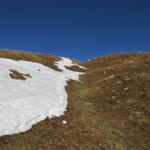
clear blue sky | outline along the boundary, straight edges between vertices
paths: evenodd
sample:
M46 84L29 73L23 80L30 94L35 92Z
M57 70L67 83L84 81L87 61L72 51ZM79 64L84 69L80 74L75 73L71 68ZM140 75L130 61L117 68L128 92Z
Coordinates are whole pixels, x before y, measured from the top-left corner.
M132 52L141 50L150 51L150 0L0 0L0 48L15 49L22 49L37 52L44 52L54 54L61 56L73 57L81 60L85 60L94 57L112 53L114 52L127 51Z

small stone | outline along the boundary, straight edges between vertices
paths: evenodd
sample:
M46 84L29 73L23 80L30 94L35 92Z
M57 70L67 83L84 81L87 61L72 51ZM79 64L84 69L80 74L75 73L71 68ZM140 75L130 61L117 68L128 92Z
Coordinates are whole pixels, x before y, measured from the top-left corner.
M114 96L112 96L112 99L116 99L116 97Z
M130 88L127 87L123 89L125 90L123 91L126 91Z
M120 101L116 101L116 103L120 103Z
M116 75L112 75L107 78L109 81L109 79L113 79L115 76Z
M135 114L140 115L143 113L141 112L136 111Z
M116 83L117 85L122 83L122 81L119 81Z
M131 80L129 77L124 80L127 81Z

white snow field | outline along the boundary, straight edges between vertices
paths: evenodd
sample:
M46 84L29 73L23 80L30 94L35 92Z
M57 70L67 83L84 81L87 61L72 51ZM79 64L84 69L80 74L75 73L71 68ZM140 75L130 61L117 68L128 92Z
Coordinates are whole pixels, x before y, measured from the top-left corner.
M9 59L0 58L0 136L14 134L27 131L35 124L49 117L50 118L58 116L63 115L66 109L67 105L67 98L68 96L65 90L65 85L66 87L68 79L79 80L79 75L83 73L75 72L66 69L65 66L71 66L73 65L71 60L67 58L62 58L60 61L56 62L57 66L62 70L62 72L56 71L39 63L24 61L17 61ZM10 69L15 70L21 73L26 73L31 75L31 78L27 78L25 81L21 80L12 79L9 75Z

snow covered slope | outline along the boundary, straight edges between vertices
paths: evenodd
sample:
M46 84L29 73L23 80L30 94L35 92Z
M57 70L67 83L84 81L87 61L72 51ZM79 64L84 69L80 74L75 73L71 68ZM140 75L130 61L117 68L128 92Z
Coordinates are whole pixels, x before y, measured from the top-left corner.
M79 80L79 75L82 73L70 71L66 69L65 66L71 66L73 65L71 60L66 58L62 58L62 60L56 63L58 67L62 70L62 72L56 71L45 66L39 63L24 61L18 61L7 59L0 58L0 136L13 134L22 132L26 131L32 127L36 123L47 118L47 117L51 118L53 117L62 115L66 109L67 105L67 94L65 90L65 87L67 83L67 80L71 79L75 80ZM31 75L25 80L20 80L12 79L9 74L10 74L10 70L15 70L22 73Z

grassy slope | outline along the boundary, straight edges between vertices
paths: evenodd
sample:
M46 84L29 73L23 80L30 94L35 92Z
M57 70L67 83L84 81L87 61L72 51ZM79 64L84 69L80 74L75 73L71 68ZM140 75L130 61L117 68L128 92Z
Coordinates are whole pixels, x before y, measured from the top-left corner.
M86 74L81 77L81 82L69 81L66 88L69 95L68 102L69 100L68 110L64 116L50 120L48 119L36 125L28 132L17 135L1 137L0 140L0 150L108 150L144 150L148 150L150 143L150 139L149 135L150 131L149 105L150 95L149 88L150 90L150 53L145 54L122 54L114 55L92 60L83 64L88 68ZM67 120L67 125L62 124L63 119Z
M150 53L143 53L139 54L117 54L97 59L92 60L84 64L89 68L89 70L83 79L86 87L84 93L85 91L85 99L93 104L95 109L98 113L100 118L104 118L104 123L107 124L103 126L106 130L106 134L111 137L111 141L117 139L116 144L119 140L122 144L121 145L126 149L148 149L150 146L150 90L149 92L150 86Z
M54 62L59 60L59 58L58 57L46 54L31 53L27 52L20 51L10 50L12 51L6 50L0 50L0 58L7 58L17 60L22 60L34 62L37 62L49 67L56 70L60 70L56 67L58 66L55 66Z

